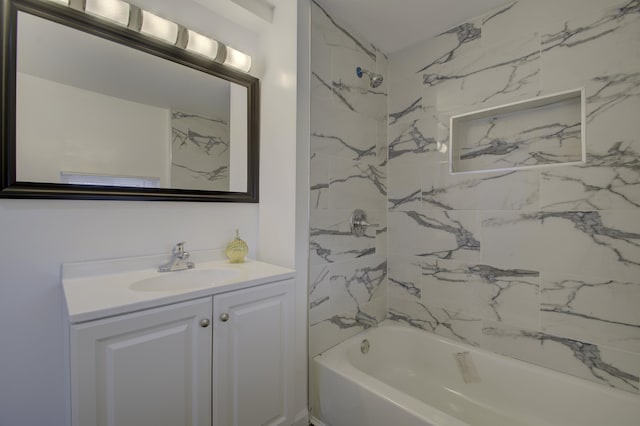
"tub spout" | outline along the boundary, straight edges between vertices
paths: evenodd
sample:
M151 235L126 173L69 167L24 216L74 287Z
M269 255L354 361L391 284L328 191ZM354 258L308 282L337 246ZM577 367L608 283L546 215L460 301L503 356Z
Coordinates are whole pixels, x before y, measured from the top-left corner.
M358 311L355 317L355 322L362 325L365 329L367 329L371 327L375 327L374 328L378 326L378 322L376 318L361 311Z

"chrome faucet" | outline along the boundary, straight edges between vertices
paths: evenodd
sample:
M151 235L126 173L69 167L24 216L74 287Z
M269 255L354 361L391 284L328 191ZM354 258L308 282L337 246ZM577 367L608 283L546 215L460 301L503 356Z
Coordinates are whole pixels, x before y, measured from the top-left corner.
M158 272L169 272L182 270L187 269L192 269L195 267L195 263L186 260L190 257L190 253L184 250L184 246L185 242L180 242L175 245L172 252L172 259L167 263L162 265L158 267Z
M362 325L365 329L367 329L371 327L375 327L374 328L378 326L378 321L372 316L365 313L361 311L358 311L355 317L355 322Z

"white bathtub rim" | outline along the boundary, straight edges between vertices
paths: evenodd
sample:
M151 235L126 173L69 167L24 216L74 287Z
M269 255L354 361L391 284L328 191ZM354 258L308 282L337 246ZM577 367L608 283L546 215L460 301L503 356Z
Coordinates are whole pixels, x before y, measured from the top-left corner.
M598 392L610 393L617 398L624 398L637 404L640 400L640 394L606 385L544 366L488 350L479 346L475 346L432 333L428 331L388 319L379 323L379 327L367 329L322 353L316 355L313 359L320 359L323 365L337 358L347 358L347 345L366 339L379 328L401 329L405 332L410 331L415 331L419 333L426 333L429 338L442 343L460 348L460 351L471 351L483 355L500 358L501 362L527 369L531 369L540 374L548 376L555 376L560 375L564 380L573 381L578 385L586 387ZM349 363L349 367L363 374L368 377L372 377ZM394 389L394 388L375 378L376 383L384 384Z
M377 397L382 398L414 416L432 421L437 418L438 425L454 426L469 425L463 421L430 405L426 402L404 392L356 367L349 359L349 352L359 348L359 342L370 337L377 330L388 332L395 329L403 332L427 333L426 338L444 344L457 351L459 347L463 351L468 350L494 359L498 357L500 364L518 369L524 369L527 373L542 376L544 381L550 380L550 384L558 380L564 382L564 386L576 386L591 395L608 398L615 398L619 403L628 404L637 407L640 400L640 395L611 387L558 371L496 353L482 348L470 345L420 330L410 326L389 320L384 320L377 329L367 330L348 339L344 342L313 358L313 362L319 364L313 368L326 368L338 377L351 383L356 383L366 391ZM539 418L535 419L525 415L522 421L529 421L533 420L540 424L547 421ZM315 414L321 417L325 415L321 411Z

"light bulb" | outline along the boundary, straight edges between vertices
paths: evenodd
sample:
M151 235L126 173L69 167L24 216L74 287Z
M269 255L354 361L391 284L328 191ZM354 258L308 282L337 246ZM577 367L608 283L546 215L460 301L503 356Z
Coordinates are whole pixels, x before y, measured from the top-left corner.
M172 44L176 43L178 32L178 25L175 23L143 10L142 13L142 25L140 31L142 33L162 40Z
M86 0L85 8L85 12L92 15L118 23L125 26L129 23L130 6L128 3L118 0Z
M217 55L218 51L218 42L191 30L187 30L188 32L188 41L186 47L187 50L200 54L207 57L211 59L215 59Z
M230 47L226 47L227 53L224 63L226 65L234 67L242 71L247 72L251 69L252 61L250 56L244 53Z

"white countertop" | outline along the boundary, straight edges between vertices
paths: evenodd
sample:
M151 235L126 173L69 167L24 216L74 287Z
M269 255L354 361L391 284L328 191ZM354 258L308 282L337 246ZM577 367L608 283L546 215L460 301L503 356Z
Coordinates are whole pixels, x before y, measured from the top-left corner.
M157 273L157 267L170 259L169 255L152 256L89 262L67 263L62 266L62 281L70 323L78 323L207 296L278 281L294 277L295 271L285 268L249 259L244 263L232 264L222 258L222 250L208 250L206 251L191 252L195 267L192 271L213 268L220 268L238 270L238 275L231 279L201 288L196 288L155 291L143 291L133 290L129 287L134 283L145 279L172 274L179 280L181 271Z

